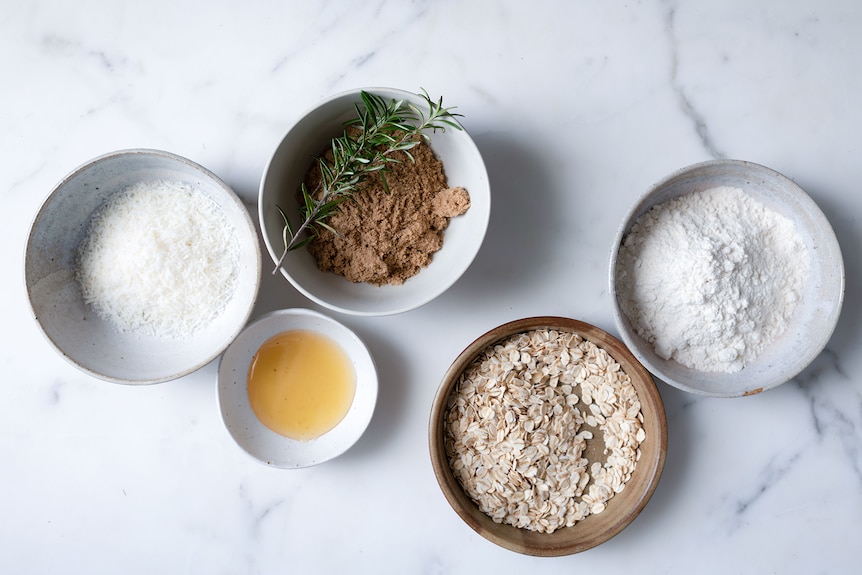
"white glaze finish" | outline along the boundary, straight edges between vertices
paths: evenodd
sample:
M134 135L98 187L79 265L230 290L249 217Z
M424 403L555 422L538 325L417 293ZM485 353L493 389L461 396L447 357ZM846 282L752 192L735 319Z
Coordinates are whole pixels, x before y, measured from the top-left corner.
M611 2L303 2L193 3L36 0L9 4L0 23L0 68L4 77L0 181L4 276L2 304L4 385L0 386L0 457L3 467L0 573L180 573L361 572L436 573L563 573L637 569L643 573L842 573L856 569L862 530L862 325L858 320L862 207L858 130L862 122L862 6L846 0L686 3L669 1ZM30 222L48 191L71 169L92 157L121 148L152 147L184 155L217 173L252 206L266 160L296 115L324 97L363 84L427 90L458 106L488 166L494 203L486 241L466 275L443 295L415 311L383 318L338 317L365 341L379 365L380 393L372 424L357 444L331 463L301 470L267 469L237 449L221 422L215 399L216 363L175 382L138 388L108 384L81 373L50 350L29 314L23 282L23 251ZM545 314L573 316L615 333L607 289L608 254L616 229L629 207L650 185L678 168L714 157L742 158L768 166L796 180L828 215L846 257L847 292L843 314L826 350L795 380L758 396L736 400L697 397L659 383L668 414L669 450L662 479L649 505L628 528L609 542L573 557L544 560L515 555L480 538L457 518L436 486L428 457L427 426L432 397L447 366L474 337L510 319ZM264 274L257 316L273 309L311 305L282 279Z

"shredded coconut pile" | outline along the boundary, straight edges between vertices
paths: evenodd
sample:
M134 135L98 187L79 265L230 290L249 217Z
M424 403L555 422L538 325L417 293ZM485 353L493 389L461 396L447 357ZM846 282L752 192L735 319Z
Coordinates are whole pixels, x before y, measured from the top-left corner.
M753 360L784 331L801 297L809 267L809 255L791 220L765 207L738 188L719 187L686 195L654 207L638 219L621 246L616 266L618 297L621 308L637 333L651 343L659 356L697 370L729 373L738 371Z
M234 229L216 204L200 191L180 182L159 181L136 184L115 194L93 215L86 235L79 248L77 276L84 300L102 318L113 323L119 331L186 339L213 321L227 305L238 283L239 249Z

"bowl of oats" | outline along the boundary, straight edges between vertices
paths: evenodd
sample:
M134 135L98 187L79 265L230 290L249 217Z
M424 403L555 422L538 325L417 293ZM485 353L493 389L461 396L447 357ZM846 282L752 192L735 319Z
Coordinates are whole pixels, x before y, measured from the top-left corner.
M598 327L571 318L533 317L508 322L480 336L458 356L445 374L434 399L429 426L429 444L433 470L446 501L468 526L488 540L511 551L534 556L561 556L581 552L608 541L634 521L652 496L663 470L667 446L667 427L663 403L651 376L620 341Z
M791 179L765 166L738 160L713 160L682 168L651 187L631 208L617 232L610 259L609 286L617 327L625 344L656 377L679 389L701 395L724 398L747 396L769 390L795 377L825 348L839 319L844 293L844 269L840 246L826 217L812 199Z
M472 262L483 241L490 216L490 186L484 162L472 139L460 124L455 109L424 93L418 94L387 88L369 88L348 91L329 97L301 116L280 141L264 170L259 192L258 213L263 239L273 263L270 272L283 275L297 290L319 305L341 313L368 316L389 315L411 310L437 297L457 281Z

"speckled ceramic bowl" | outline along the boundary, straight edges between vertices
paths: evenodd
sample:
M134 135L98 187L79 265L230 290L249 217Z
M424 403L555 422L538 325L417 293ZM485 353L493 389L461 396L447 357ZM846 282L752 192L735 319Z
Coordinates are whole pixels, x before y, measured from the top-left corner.
M376 316L401 313L425 304L444 292L459 279L472 262L483 241L490 216L490 187L484 161L467 131L449 128L444 132L431 133L431 148L443 163L449 186L466 187L471 199L471 206L463 215L452 218L445 232L442 248L434 254L430 264L401 285L376 286L366 283L353 283L334 273L320 271L314 259L305 248L289 253L280 271L295 288L313 301L332 310L353 315ZM258 207L260 224L266 248L273 262L279 261L283 250L283 219L279 212L279 207L294 220L294 230L299 226L296 193L314 157L329 147L332 138L343 134L344 122L356 116L355 105L361 102L359 89L331 96L305 113L288 131L273 153L265 169L260 186ZM425 110L425 104L416 94L389 88L365 88L364 90L385 98L410 101Z
M73 171L56 186L38 212L30 230L25 259L25 281L34 316L51 345L66 359L84 372L109 381L128 384L147 384L167 381L195 371L219 356L245 325L255 303L260 283L261 255L255 227L248 211L236 194L214 174L192 161L170 153L156 150L135 149L114 152L95 158ZM84 303L75 274L78 247L87 231L91 215L115 193L140 181L173 180L191 185L213 200L235 230L240 252L239 281L232 298L219 316L208 326L190 337L182 339L164 338L128 332L121 333Z
M621 342L598 327L572 319L557 317L533 317L513 321L499 326L480 336L459 355L445 373L433 402L429 425L429 446L434 473L445 498L457 514L469 527L488 540L511 551L534 556L562 556L584 551L606 542L627 527L646 506L658 484L664 465L667 448L667 426L663 403L651 376ZM569 527L560 528L551 533L542 533L495 522L478 507L467 495L450 467L445 445L445 420L449 398L465 369L487 348L510 336L538 329L546 329L575 333L605 350L631 379L641 406L645 439L640 445L641 456L624 489L609 500L603 512L591 515ZM598 432L587 443L585 455L595 462L600 460L604 445Z
M609 287L616 323L622 338L638 359L656 376L671 385L685 391L715 397L735 397L755 394L775 387L793 378L815 359L827 344L837 323L842 306L844 290L844 269L841 251L831 226L815 202L793 181L769 168L749 162L734 160L717 160L696 164L679 170L653 186L628 212L615 237L610 260ZM686 194L694 194L719 186L727 186L741 189L764 206L792 220L810 256L810 271L801 298L785 331L752 362L739 371L732 373L698 371L657 355L652 345L637 334L619 304L617 261L620 247L638 218L655 206Z

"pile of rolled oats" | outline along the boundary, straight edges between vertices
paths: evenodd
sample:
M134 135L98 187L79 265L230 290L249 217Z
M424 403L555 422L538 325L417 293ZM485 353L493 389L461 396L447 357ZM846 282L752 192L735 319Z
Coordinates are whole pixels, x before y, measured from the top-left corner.
M514 335L483 351L461 376L449 398L445 418L444 441L449 464L468 496L494 521L540 532L550 533L604 510L607 500L623 490L640 456L640 445L645 436L639 399L628 375L605 350L573 333L553 330L536 330ZM603 437L603 461L589 461L585 456L587 444L595 435L598 442Z

